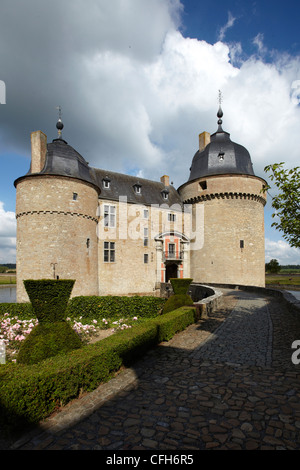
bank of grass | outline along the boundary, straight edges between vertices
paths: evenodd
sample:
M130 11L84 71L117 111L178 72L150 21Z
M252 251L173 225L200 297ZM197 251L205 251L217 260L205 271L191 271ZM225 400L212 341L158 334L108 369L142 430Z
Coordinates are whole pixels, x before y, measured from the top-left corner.
M13 274L0 274L0 285L5 285L16 284L16 276Z
M283 286L300 286L300 274L298 270L298 273L286 273L286 274L281 272L277 274L266 274L266 285Z

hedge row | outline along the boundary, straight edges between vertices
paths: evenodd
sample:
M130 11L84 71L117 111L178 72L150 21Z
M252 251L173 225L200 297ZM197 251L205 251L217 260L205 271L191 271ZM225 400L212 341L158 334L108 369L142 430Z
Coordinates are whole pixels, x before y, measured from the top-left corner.
M195 309L191 307L183 307L175 311L146 321L142 324L119 332L96 343L88 345L62 356L57 356L35 365L21 365L9 364L0 366L0 418L3 424L11 429L28 424L34 424L47 417L58 407L79 396L81 392L94 390L101 383L107 382L122 365L128 366L150 348L159 343L171 339L175 333L183 330L189 325L195 322Z
M138 316L140 318L149 318L157 316L161 311L165 302L165 299L157 297L145 296L132 296L128 297L124 296L80 296L70 299L67 310L67 317L74 318L80 316L84 319L89 320L107 318L122 318Z
M80 317L86 320L100 319L105 318L114 318L114 319L138 316L140 318L150 318L155 317L160 314L166 300L158 297L142 296L123 297L119 296L80 296L70 299L66 312L66 315L72 319ZM31 303L0 303L0 315L7 313L13 316L18 315L20 319L30 319L35 317Z

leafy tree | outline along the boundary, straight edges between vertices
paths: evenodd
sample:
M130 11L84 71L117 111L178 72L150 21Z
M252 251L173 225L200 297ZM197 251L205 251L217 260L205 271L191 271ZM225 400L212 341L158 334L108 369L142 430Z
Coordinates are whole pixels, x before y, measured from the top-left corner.
M279 272L281 268L277 260L276 259L272 259L268 264L267 262L265 266L266 272L273 273L277 273Z
M283 236L292 247L300 248L300 179L299 166L289 170L283 168L284 163L276 163L265 167L265 172L270 172L270 178L279 190L278 194L272 198L272 206L275 211L272 215L273 218L277 217L279 221L274 221L271 225L283 232ZM268 185L264 187L263 191L267 191L271 187Z

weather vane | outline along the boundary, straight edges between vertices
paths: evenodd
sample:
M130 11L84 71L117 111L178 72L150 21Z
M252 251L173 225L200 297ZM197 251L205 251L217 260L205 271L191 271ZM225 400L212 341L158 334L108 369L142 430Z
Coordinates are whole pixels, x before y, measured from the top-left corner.
M221 90L219 90L218 95L219 106L221 107L223 99L223 98Z

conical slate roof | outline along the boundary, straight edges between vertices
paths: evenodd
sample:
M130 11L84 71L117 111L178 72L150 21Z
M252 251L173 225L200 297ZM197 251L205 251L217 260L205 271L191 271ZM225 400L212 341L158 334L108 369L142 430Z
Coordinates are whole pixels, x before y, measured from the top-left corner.
M250 155L247 149L241 145L231 141L229 133L223 131L221 117L224 115L220 107L217 115L219 119L217 132L211 135L209 144L201 151L198 150L194 156L190 170L190 174L189 181L212 175L229 174L233 174L254 175L252 163Z

